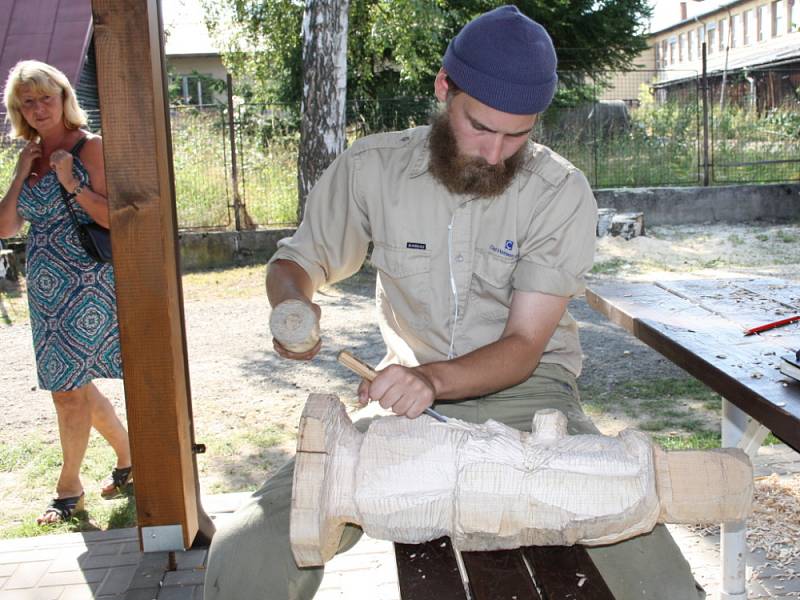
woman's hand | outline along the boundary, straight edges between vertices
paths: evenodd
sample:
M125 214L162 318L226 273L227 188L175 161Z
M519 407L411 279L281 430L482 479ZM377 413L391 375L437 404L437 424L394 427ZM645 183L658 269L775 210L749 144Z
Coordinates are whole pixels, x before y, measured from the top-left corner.
M42 149L40 144L32 141L27 143L19 155L17 163L17 176L23 180L29 176L34 162L42 156Z
M50 156L50 165L55 171L58 179L62 186L70 193L78 186L80 182L73 174L73 155L62 148L53 152Z

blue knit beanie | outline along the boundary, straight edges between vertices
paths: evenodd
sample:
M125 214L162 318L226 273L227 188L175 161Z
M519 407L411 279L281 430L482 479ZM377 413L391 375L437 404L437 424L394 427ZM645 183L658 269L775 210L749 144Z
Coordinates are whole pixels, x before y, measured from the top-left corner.
M443 60L443 67L452 80L464 91L481 102L499 111L516 114L531 114L543 112L549 105L554 95L558 79L556 72L557 59L551 38L541 25L524 15L514 6L507 5L499 7L478 17L469 23L451 40Z

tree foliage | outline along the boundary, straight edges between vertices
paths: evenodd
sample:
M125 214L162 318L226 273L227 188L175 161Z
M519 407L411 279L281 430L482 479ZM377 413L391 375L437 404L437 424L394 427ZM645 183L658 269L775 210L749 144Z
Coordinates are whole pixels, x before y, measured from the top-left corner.
M479 14L506 3L500 0L349 0L348 97L372 99L405 96L430 96L433 80L450 39L468 22ZM644 24L651 11L648 0L522 0L513 2L524 13L542 24L552 36L559 58L559 68L563 85L560 94L562 102L574 97L588 77L597 77L598 72L628 69L646 45ZM249 80L253 100L297 102L301 95L301 33L302 3L290 0L203 0L209 24L227 50L224 59L237 78Z

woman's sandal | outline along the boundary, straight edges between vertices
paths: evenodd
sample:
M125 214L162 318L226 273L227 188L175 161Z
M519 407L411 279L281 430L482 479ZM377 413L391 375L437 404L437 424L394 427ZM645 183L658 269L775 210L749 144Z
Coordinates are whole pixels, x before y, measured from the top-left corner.
M37 520L38 525L47 525L62 522L67 522L73 517L76 512L83 510L84 506L84 494L83 492L78 496L62 498L53 498L39 519L43 519L51 514L56 515L56 520Z
M133 482L132 471L132 467L118 468L115 467L112 471L111 475L103 482L103 486L100 494L103 499L111 499L116 498L124 494L125 488Z

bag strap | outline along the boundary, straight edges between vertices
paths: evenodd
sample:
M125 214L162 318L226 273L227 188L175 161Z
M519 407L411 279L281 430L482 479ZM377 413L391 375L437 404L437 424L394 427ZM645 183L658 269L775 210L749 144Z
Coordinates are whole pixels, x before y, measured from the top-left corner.
M59 185L61 193L61 197L69 213L76 230L80 230L80 224L71 205L69 201L68 194L66 190L63 185L62 186L59 181Z
M80 224L75 214L74 210L69 201L69 197L67 192L63 185L59 182L62 200L67 208L74 225L76 229L80 230ZM72 155L77 157L87 140L87 136L85 135L79 139L69 151Z
M85 135L80 138L70 150L70 154L72 154L77 157L87 140L87 136Z

